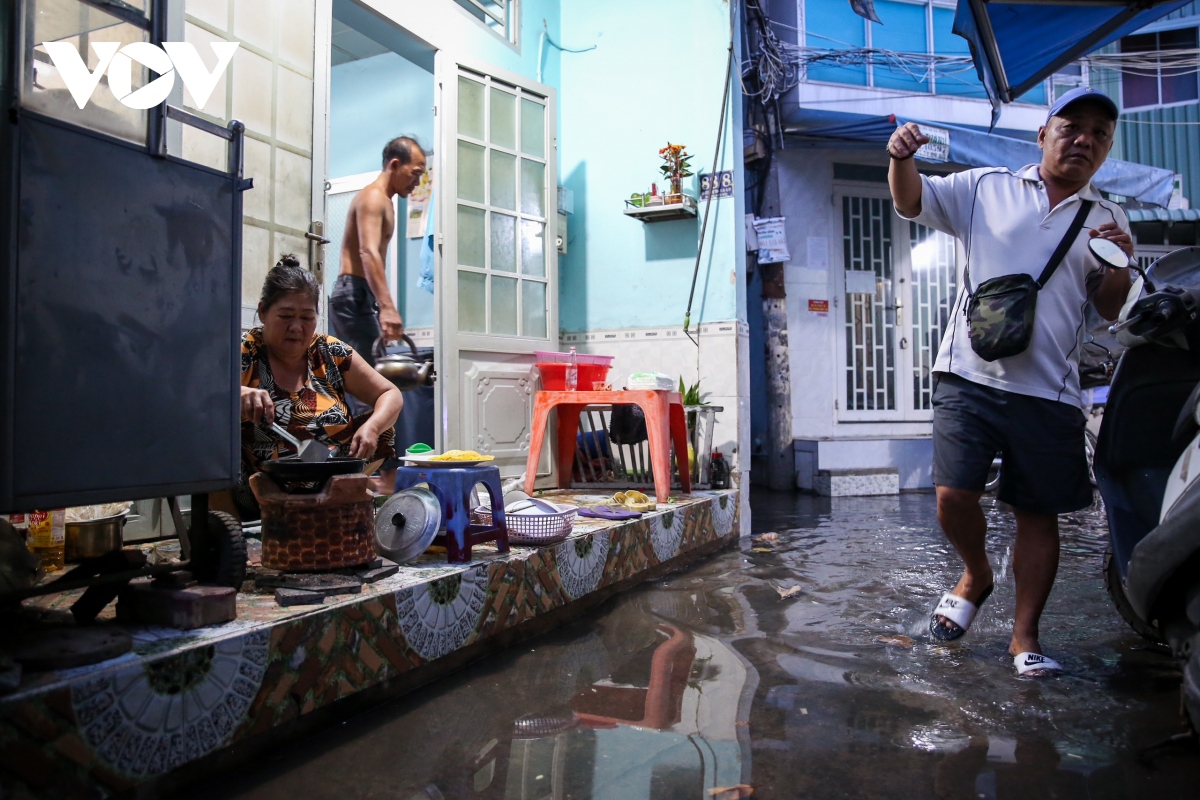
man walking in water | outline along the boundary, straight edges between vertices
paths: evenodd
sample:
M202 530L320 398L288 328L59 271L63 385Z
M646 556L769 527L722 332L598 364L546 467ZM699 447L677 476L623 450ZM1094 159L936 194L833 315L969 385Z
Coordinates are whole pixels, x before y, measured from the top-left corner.
M340 271L329 301L334 336L348 344L369 364L374 364L373 344L382 336L385 342L399 340L403 334L403 322L387 283L385 255L396 225L393 197L407 197L418 185L426 169L426 157L415 137L403 136L389 141L383 150L381 174L356 195L349 208L341 251ZM351 397L350 403L353 414L365 413L369 408Z
M1117 317L1131 285L1127 270L1109 270L1087 250L1087 237L1108 237L1132 255L1128 221L1120 206L1102 197L1091 182L1111 151L1118 110L1110 97L1082 87L1056 100L1038 136L1042 162L1020 169L974 169L942 177L920 176L912 157L929 140L913 122L897 128L888 142L890 191L899 215L961 239L966 255L959 291L934 367L933 475L940 525L966 566L957 586L942 596L930 619L931 636L944 642L960 638L993 588L993 571L985 550L986 520L979 502L995 453L1004 454L998 498L1013 507L1017 526L1012 568L1016 585L1014 625L1009 647L1018 675L1042 676L1062 671L1062 666L1042 653L1038 624L1053 585L1059 561L1058 515L1086 507L1093 502L1084 446L1085 420L1080 409L1078 365L1087 302L1108 320ZM1037 299L1032 319L1011 302L1017 292Z

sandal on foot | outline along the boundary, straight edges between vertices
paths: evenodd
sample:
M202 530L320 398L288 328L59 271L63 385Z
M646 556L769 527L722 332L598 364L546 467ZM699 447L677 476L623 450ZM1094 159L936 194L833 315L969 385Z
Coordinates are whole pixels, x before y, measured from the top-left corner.
M983 591L976 603L948 592L944 593L930 618L930 632L934 638L945 642L957 640L963 636L969 628L979 609L991 594L994 588L994 584ZM948 630L938 618L940 616L954 624L955 628Z
M1064 668L1059 663L1044 655L1032 652L1021 652L1014 657L1014 664L1018 677L1042 677L1063 672Z

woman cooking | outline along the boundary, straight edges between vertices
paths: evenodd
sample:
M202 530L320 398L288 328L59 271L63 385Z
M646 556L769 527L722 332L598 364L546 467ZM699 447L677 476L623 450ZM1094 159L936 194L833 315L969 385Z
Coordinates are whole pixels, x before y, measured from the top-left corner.
M403 404L401 392L344 343L333 337L316 333L320 288L312 273L302 268L294 255L284 255L266 277L257 311L262 325L243 334L241 356L242 481L233 497L244 519L258 509L248 485L248 476L260 470L264 461L292 454L290 446L266 427L274 421L299 440L314 439L336 448L335 456L376 460L395 457L395 423ZM352 418L346 402L347 392L374 409L372 413ZM377 486L390 493L390 487Z

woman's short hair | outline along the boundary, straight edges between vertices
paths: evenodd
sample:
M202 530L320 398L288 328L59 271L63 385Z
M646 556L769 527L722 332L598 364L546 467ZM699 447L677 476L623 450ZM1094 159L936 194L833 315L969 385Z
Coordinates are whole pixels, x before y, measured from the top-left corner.
M300 293L312 301L315 307L319 310L320 286L312 273L301 266L298 256L286 253L268 273L264 282L260 298L260 313L266 312L285 295Z

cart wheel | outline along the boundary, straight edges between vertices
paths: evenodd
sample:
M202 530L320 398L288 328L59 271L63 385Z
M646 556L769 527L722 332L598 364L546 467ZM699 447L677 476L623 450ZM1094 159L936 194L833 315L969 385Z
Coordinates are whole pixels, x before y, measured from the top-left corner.
M200 583L240 589L246 577L247 554L240 523L231 514L210 510L204 530L198 530L198 526L193 526L191 545L192 549L191 570L194 576Z
M1134 610L1126 595L1124 587L1120 577L1117 563L1111 546L1106 549L1104 556L1103 569L1106 589L1117 611L1124 621L1137 633L1149 641L1157 643L1165 643L1163 636L1158 629L1140 618Z

